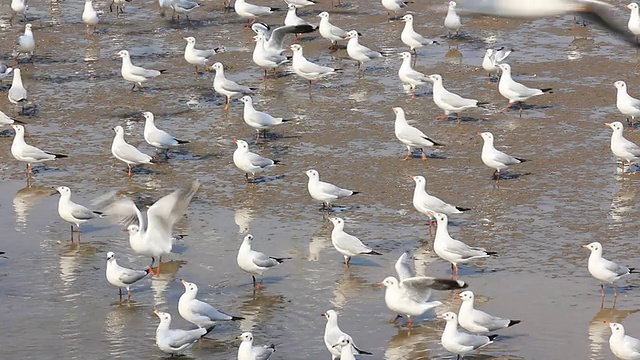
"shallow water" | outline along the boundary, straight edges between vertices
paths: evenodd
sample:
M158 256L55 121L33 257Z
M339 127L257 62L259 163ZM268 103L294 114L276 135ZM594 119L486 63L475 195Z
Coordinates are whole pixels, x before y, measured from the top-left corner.
M230 313L247 317L238 324L223 324L187 354L194 359L234 359L238 342L233 338L243 331L252 331L257 343L277 343L276 359L327 359L322 337L325 320L319 314L332 307L340 312L340 325L377 359L450 359L439 342L443 321L423 319L410 328L385 322L393 316L384 305L383 290L373 285L394 272L392 265L405 249L416 249L418 271L434 276L449 277L449 265L433 254L426 219L411 207L413 184L408 175L426 175L430 192L456 205L472 207L473 211L452 219L451 234L458 239L499 252L501 256L461 267L461 276L476 294L479 307L494 314L523 320L483 350L482 359L614 359L608 348L609 331L602 320L622 321L631 335L640 336L636 279L623 280L615 310L611 289L601 310L600 288L585 269L588 252L579 245L601 240L607 257L632 266L640 263L635 240L638 229L638 175L619 175L609 148L610 130L601 123L624 119L615 108L614 80L627 80L631 94L639 94L636 51L597 28L574 26L572 16L530 21L464 19L466 39L447 39L441 23L446 9L438 0L414 4L417 30L443 44L420 50L416 67L426 73L441 73L449 90L492 103L489 110L467 111L462 122L432 119L440 113L431 100L428 87L419 88L418 98L403 93L398 78L401 22L388 23L380 2L355 1L331 11L334 24L362 32L361 43L395 54L371 63L364 75L359 75L343 49L329 54L326 42L314 32L302 40L307 58L344 69L344 74L320 82L309 94L306 82L293 75L261 82L262 73L251 61L252 35L234 13L223 13L220 3L208 2L191 14L192 22L173 23L158 16L155 2L128 2L126 14L118 18L108 12L108 2L98 1L96 7L107 11L97 37L85 37L81 2L30 2L30 16L37 42L36 62L20 64L35 112L17 118L27 123L27 141L51 151L71 154L69 158L38 168L31 187L26 187L24 167L10 156L11 130L0 136L0 228L5 234L0 242L9 259L0 259L3 334L0 343L5 358L164 358L154 344L157 308L174 314L173 327L190 327L177 313L177 301L184 288L177 279L184 278L199 284L199 297ZM113 189L147 205L195 177L203 182L177 232L190 234L160 275L135 286L132 301L123 303L104 277L106 251L115 251L122 265L143 268L149 261L130 251L123 228L101 220L86 224L81 244L69 242L69 226L56 215L57 196L49 197L53 186L68 185L82 204ZM254 132L242 122L242 105L236 101L224 112L224 99L212 92L212 73L196 76L182 57L186 36L195 36L200 48L224 45L228 51L216 57L225 64L227 77L258 88L256 108L296 120L277 128L277 138L250 142L251 148L286 164L267 173L273 181L248 186L232 162L233 136L250 140ZM330 242L331 227L307 193L305 169L317 168L322 179L363 192L337 204L352 207L338 214L346 220L346 230L385 254L377 258L356 258L346 271ZM125 166L109 154L114 125L124 125L127 139L148 153L154 152L143 140L139 111L154 111L158 126L192 143L172 153L172 158L126 178ZM520 118L516 112L495 113L505 102L479 66L486 46L517 47L510 60L518 79L531 86L555 88L555 93L531 100ZM428 161L401 161L405 149L393 136L393 106L402 106L411 121L446 146ZM294 259L267 273L264 290L253 293L249 276L238 270L234 257L243 235L253 233L257 250ZM499 146L530 161L511 170L517 177L495 183L480 159L481 141L477 131L492 131ZM141 92L130 93L114 54L126 47L137 65L168 70ZM1 55L8 60L14 40L23 30L22 24L8 25L9 5L3 3ZM459 308L453 292L435 294L444 304L437 313ZM331 5L325 2L298 14L312 21ZM15 110L2 94L1 110L15 116ZM281 23L284 13L262 19L271 24ZM640 141L637 132L626 133L631 140Z

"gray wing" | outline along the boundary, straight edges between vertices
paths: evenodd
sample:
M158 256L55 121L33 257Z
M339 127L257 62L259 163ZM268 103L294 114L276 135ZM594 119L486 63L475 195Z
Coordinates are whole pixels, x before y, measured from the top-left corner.
M495 154L493 155L495 160L502 163L506 165L511 165L520 163L521 161L514 157L500 151L496 150L495 149Z
M307 73L326 73L336 71L332 68L316 64L307 60L306 61L306 57L305 60L299 67L300 71Z
M460 255L464 258L468 258L476 256L480 256L487 255L485 248L471 247L464 243L460 241L454 239L450 239L446 244L446 250L453 253Z
M23 87L13 87L9 90L8 94L10 97L16 101L26 100L27 98L27 92L25 88Z
M372 249L366 246L356 237L352 235L348 234L344 232L340 232L342 233L337 234L335 241L339 247L345 250L355 254L363 254L368 253L372 251Z
M291 26L285 26L279 27L273 30L270 37L268 41L270 47L280 49L284 49L284 44L285 38L287 34L294 34L305 33L313 31L313 26L307 25L293 25Z
M200 184L199 180L192 181L191 186L187 189L180 189L175 191L170 194L165 196L156 202L149 208L148 213L149 217L156 217L161 219L167 223L170 228L183 216L193 197L199 188Z
M520 95L525 96L532 96L542 92L538 89L528 87L512 79L508 86L509 90L510 90Z
M0 112L0 125L7 125L15 123L13 122L15 121L1 111Z
M74 218L84 220L88 220L97 217L97 216L94 212L83 206L78 204L74 204L74 206L72 210L71 209L71 214Z
M232 316L223 313L219 311L212 306L204 302L196 300L191 304L191 311L199 315L207 317L212 320L231 320Z
M419 81L427 81L427 79L425 75L415 70L411 69L409 69L403 74L407 77L411 78L412 80Z
M414 271L411 263L412 257L411 259L410 251L405 251L398 259L395 264L395 269L401 282L406 279L414 276Z
M318 184L319 189L324 193L340 197L349 196L353 194L353 191L341 188L332 184L320 181Z
M138 66L132 65L131 69L130 67L130 72L134 75L142 76L148 78L157 76L161 74L159 71L146 69Z
M24 144L21 148L21 154L25 157L30 157L36 159L44 159L51 158L51 155L40 149L36 147L26 144Z
M343 38L347 36L347 32L344 30L332 24L331 23L329 29L332 35L341 37Z
M492 331L492 329L497 329L507 327L511 321L508 319L504 319L491 315L480 310L474 309L472 316L474 322Z
M134 224L139 224L141 228L144 228L144 223L140 224L140 222L144 222L142 215L137 208L133 201L127 198L123 198L110 202L103 210L103 214L113 221L124 225L125 227Z
M217 53L216 49L204 50L194 49L194 53L198 56L206 58L208 58L216 54Z
M448 92L450 91L445 91L441 96L442 100L451 105L455 107L461 107L476 106L478 101L474 99L470 99L464 98L454 93Z
M252 348L252 352L255 360L267 360L275 350L276 349L272 346L273 347L259 346L255 346Z
M278 261L267 256L263 253L255 251L253 251L252 258L253 263L256 265L260 267L269 268L277 265Z
M486 345L491 341L487 336L475 335L462 332L458 332L456 341L461 345L466 346L473 347L474 350Z
M636 144L630 141L629 141L625 144L624 149L629 152L635 156L640 156L640 147Z
M199 339L206 334L207 329L201 328L190 330L172 329L167 334L167 340L169 345L174 348L178 348L186 344L192 343Z
M254 165L263 168L267 166L274 165L275 162L272 160L251 152L250 151L247 155L250 162Z
M148 274L147 271L141 270L137 270L122 268L121 266L122 272L119 277L120 280L125 284L132 284L143 278Z
M630 271L627 267L619 265L611 261L607 260L603 258L602 261L603 266L609 271L613 272L619 276L624 275L629 273Z
M252 90L247 86L241 85L231 80L225 78L222 84L222 88L229 91L240 92L246 93L248 92L252 92Z

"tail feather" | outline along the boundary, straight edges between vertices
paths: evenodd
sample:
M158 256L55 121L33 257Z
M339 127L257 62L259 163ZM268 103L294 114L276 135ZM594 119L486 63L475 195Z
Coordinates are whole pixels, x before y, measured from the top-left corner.
M635 268L629 268L629 273L638 273Z
M510 320L509 325L508 323L507 327L511 327L512 326L520 323L522 321L520 320Z
M283 164L282 164L280 160L273 160L274 165L276 164L285 165Z
M423 137L424 139L429 141L433 143L433 146L439 147L440 146L446 146L443 144L441 144L428 137L424 136L426 137Z
M468 211L472 210L471 208L467 208L461 207L456 206L455 208L460 211L465 212L463 211Z
M283 9L279 8L275 8L271 7L270 10L273 11L280 11Z

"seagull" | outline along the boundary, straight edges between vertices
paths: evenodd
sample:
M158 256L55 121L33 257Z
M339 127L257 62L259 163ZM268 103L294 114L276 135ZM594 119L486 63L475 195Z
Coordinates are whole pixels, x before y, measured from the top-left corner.
M471 291L464 291L457 295L457 297L463 300L458 315L458 321L460 326L471 333L482 334L513 326L521 322L520 320L513 320L496 317L474 308L474 293Z
M12 104L21 106L21 114L25 113L24 112L24 108L25 104L28 100L28 96L27 91L24 87L21 76L21 69L14 69L13 72L14 73L12 83L7 95L9 100Z
M152 258L151 267L155 262L155 258L158 257L158 266L155 274L160 275L161 256L171 253L176 240L172 233L174 226L185 213L187 208L200 185L199 180L194 180L188 189L179 189L161 198L148 208L146 219L136 205L129 199L121 199L114 201L105 208L103 214L126 226L126 230L129 234L129 244L133 251Z
M437 228L434 242L433 244L435 253L441 258L451 263L452 274L453 276L454 270L457 277L459 274L458 264L465 263L478 258L485 258L493 255L497 255L497 252L488 251L483 248L475 247L471 247L466 244L451 237L448 232L448 219L447 215L440 213L436 213L435 216L437 223Z
M450 1L448 5L448 10L446 16L444 20L444 25L448 30L450 38L451 36L451 31L454 31L457 36L459 34L459 30L462 26L460 16L456 12L456 7L457 5L455 1Z
M198 65L204 66L206 67L211 60L214 55L220 53L225 52L225 47L218 47L213 49L205 50L195 49L196 39L193 37L185 37L184 39L188 42L185 49L184 56L185 60L190 64L194 65L196 74L198 73Z
M441 279L416 275L410 263L410 252L404 252L395 263L395 267L399 280L392 276L385 278L378 286L384 285L386 287L385 294L385 300L386 306L398 315L388 322L394 323L405 314L408 319L408 325L412 326L412 316L419 316L436 307L443 303L439 301L430 301L432 290L447 290L465 288L468 286L465 282L457 280Z
M260 34L262 32L265 40L264 49L268 51L273 51L282 54L285 50L285 38L287 34L299 34L313 32L316 28L310 24L304 25L282 26L272 29L268 24L257 22L250 27L256 34Z
M339 198L348 197L359 193L361 192L340 188L330 183L323 182L319 180L319 174L316 170L310 169L305 172L309 179L308 182L308 191L312 198L323 203L322 210L330 211L332 207L331 203Z
M0 62L0 82L6 78L13 72L13 68L9 66L5 63L1 61Z
M126 163L128 167L128 176L132 176L132 166L142 164L152 164L152 157L139 151L137 148L127 143L124 139L124 129L120 126L115 126L113 129L116 134L113 141L111 149L113 156L117 158L117 159Z
M178 355L194 345L197 341L209 333L213 328L213 326L209 328L197 328L192 330L170 329L171 319L171 315L167 313L154 310L154 312L160 319L160 323L156 330L156 344L161 351L173 355Z
M95 10L92 4L92 0L85 0L84 11L83 9L82 18L83 21L86 25L88 35L90 32L89 30L92 26L93 28L94 35L97 30L97 25L100 20L100 13Z
M609 345L610 349L615 356L620 359L631 360L636 360L640 359L640 340L636 339L625 334L625 330L623 325L618 323L612 323L608 321L604 321L610 328L612 332L609 341Z
M341 350L338 358L341 360L356 360L352 350L350 349L352 342L347 336L340 336L337 343L331 346L333 348L340 348ZM335 356L333 359L336 360Z
M288 257L274 257L268 256L263 253L253 250L251 246L254 238L251 234L247 234L244 238L237 255L237 264L245 272L252 274L253 285L255 289L259 289L262 287L262 283L264 279L264 272L277 265L280 264L286 260L292 259ZM260 282L256 285L255 275L260 275L261 277Z
M290 120L281 118L277 118L270 115L264 112L257 111L254 107L252 98L249 96L244 96L239 100L244 103L243 118L246 124L253 128L257 130L257 137L259 138L261 132L264 132L266 138L266 131L270 129L274 126L279 125Z
M401 39L404 44L410 47L410 49L413 53L417 55L417 49L429 45L438 44L438 42L430 39L428 39L419 34L414 30L413 21L414 19L412 14L407 14L400 18L405 24L401 34Z
M123 267L118 264L114 252L107 252L106 277L109 283L119 288L119 294L122 298L122 288L126 288L128 299L132 298L130 288L133 284L146 277L151 271L150 267L144 270L136 270Z
M494 148L494 138L492 133L488 132L478 132L477 135L481 136L484 142L483 144L481 158L484 164L489 167L495 169L493 176L498 180L500 179L500 171L506 169L510 166L524 162L529 161L525 159L511 156Z
M329 67L318 65L307 60L303 54L303 48L298 44L294 44L290 47L293 52L292 67L295 73L299 76L309 80L309 90L311 87L312 83L326 76L335 74L342 70Z
M619 24L619 20L615 15L615 6L599 0L521 0L517 1L507 0L458 0L459 9L471 14L481 15L493 17L522 18L535 18L571 14L578 15L583 18L588 18L599 24L608 30L623 38L626 41L634 46L638 46L636 36L629 32L627 28Z
M407 153L403 160L408 160L411 155L411 147L420 148L422 155L422 160L425 161L428 159L424 150L425 147L442 147L443 145L430 138L418 129L408 124L406 119L404 110L399 107L394 107L393 110L395 114L395 134L398 140L402 142L407 148Z
M154 114L150 112L143 112L142 114L145 119L144 134L144 138L147 143L156 148L165 150L165 156L167 156L168 148L176 146L189 143L189 141L183 140L178 139L164 131L156 127Z
M502 71L502 75L499 81L499 91L501 95L509 100L509 104L499 111L501 112L511 107L514 103L518 103L520 106L519 113L522 114L522 102L523 102L532 97L541 95L545 93L551 93L553 89L549 88L537 89L527 87L513 80L511 74L511 68L509 64L500 64L499 67Z
M252 56L253 62L264 70L264 76L263 80L266 80L267 76L267 71L270 69L275 69L284 63L289 62L289 58L281 53L285 50L275 50L266 48L267 44L264 33L261 31L254 37L256 44Z
M624 128L622 122L604 123L604 125L610 127L613 131L611 138L611 150L616 157L622 160L622 166L624 171L624 161L629 162L629 168L631 169L632 164L640 159L640 147L636 144L624 138L623 133Z
M302 26L306 25L308 26L312 26L311 24L304 20L299 17L296 12L297 8L297 6L293 4L288 4L288 10L284 20L284 25L287 26Z
M27 4L28 0L11 0L11 8L13 11L12 15L9 21L11 25L12 21L16 14L17 15L22 17L23 21L27 21L26 14L27 9L28 11L28 6Z
M469 334L458 330L458 322L457 315L452 312L446 312L440 317L446 321L445 328L441 337L441 343L446 350L456 354L459 360L467 353L481 348L494 342L492 341L499 335L490 335L486 336L482 335Z
M244 317L238 317L226 314L219 311L209 304L199 300L196 297L198 293L198 288L196 284L182 280L181 281L185 288L185 292L180 297L178 303L178 312L185 320L201 328L208 328L213 326L220 321L231 321L244 320Z
M12 155L16 160L27 163L26 169L27 173L32 173L32 164L68 157L67 155L57 154L48 152L27 144L24 139L24 132L25 130L23 125L12 125L15 132L15 136L12 143L11 150Z
M434 74L427 77L433 84L433 99L436 105L446 113L443 115L436 116L436 119L448 118L451 113L454 113L459 119L458 112L477 107L487 103L482 103L477 100L464 98L445 89L443 85L443 80L441 76L442 75Z
M175 13L184 14L187 20L187 21L191 21L188 16L188 13L192 11L196 8L200 6L200 3L195 2L187 0L172 0L170 3L170 7L173 11L172 18L173 20ZM179 14L177 18L179 21Z
M409 1L397 0L381 0L381 2L384 8L387 9L388 19L391 20L390 12L392 12L396 13L401 10L407 8L407 6L410 2Z
M344 263L348 268L351 259L353 256L364 255L382 255L382 254L366 246L356 237L345 232L344 231L344 220L337 217L330 217L329 219L333 225L333 229L331 233L331 240L334 248L344 256Z
M630 96L627 91L627 84L623 81L617 81L613 83L617 90L616 105L619 111L623 114L631 117L631 121L633 126L633 121L636 117L640 117L640 100L637 99ZM627 118L628 123L630 118Z
M627 26L630 32L637 38L640 34L640 8L637 3L633 2L625 6L625 8L630 9L630 15L629 20Z
M17 49L17 53L15 57L16 61L20 54L28 54L30 59L34 55L35 51L35 43L34 36L32 30L32 24L26 24L25 26L24 35L19 36L17 44L18 45Z
M22 123L22 122L15 120L6 115L4 112L0 111L0 127L6 125L10 125L16 123Z
M131 89L132 92L135 88L136 84L138 84L140 88L144 88L143 83L164 73L167 70L150 70L140 67L133 65L131 61L129 52L126 50L122 50L116 54L118 57L122 58L121 75L126 80L135 83Z
M504 61L514 50L506 50L502 47L497 49L490 48L486 50L485 55L483 59L482 64L483 69L489 73L489 83L491 83L491 73L499 70L500 63Z
M347 44L347 54L353 59L359 62L358 71L362 68L363 73L365 71L366 67L365 63L373 59L382 57L383 55L379 52L372 50L369 48L360 44L358 41L359 36L357 31L352 30L347 32L347 37L346 35L345 40L349 40Z
M416 176L410 175L409 177L415 181L415 187L412 200L414 208L419 212L429 217L429 226L431 226L436 213L442 213L449 216L453 214L459 214L472 209L461 207L451 205L434 196L430 195L426 192L426 179L422 176Z
M73 241L73 233L74 229L73 224L77 226L78 240L80 240L81 229L80 224L84 223L92 219L102 217L102 212L91 210L84 206L71 201L71 190L65 186L56 187L57 192L60 193L60 197L58 205L58 213L61 218L71 224L71 238Z
M275 11L281 10L278 8L274 8L265 6L261 6L248 3L244 0L236 0L234 4L234 9L237 14L243 18L247 19L252 24L256 21L257 17L266 15L271 14Z
M118 17L120 13L124 13L125 7L126 2L130 2L133 0L112 0L111 4L110 5L110 12L113 12L113 5L115 5L116 10L116 14Z
M223 63L217 62L212 66L216 73L213 82L213 86L215 91L221 95L223 95L226 97L226 101L225 110L227 110L233 97L242 96L242 95L251 94L255 93L256 88L252 88L247 86L241 85L233 81L226 78L224 72L224 68Z
M234 164L245 173L246 182L249 183L249 172L253 177L253 182L255 185L256 179L256 175L261 173L268 168L277 164L281 161L263 157L255 153L249 151L248 142L234 138L232 140L237 144L237 148L234 152L233 157Z
M329 49L334 49L336 45L337 41L342 40L347 36L347 32L344 30L330 23L330 17L329 13L325 11L326 12L322 12L317 16L321 18L318 29L321 36L331 42Z
M315 0L285 0L285 4L286 3L289 5L293 5L297 7L298 8L302 8L308 6L312 6L316 4L318 2Z
M343 360L342 351L348 352L352 355L356 355L360 354L371 355L371 353L360 349L353 343L353 338L341 330L338 324L338 313L334 310L330 309L321 315L327 319L324 332L324 341L325 345L331 354L332 356L332 360L338 359ZM340 338L346 338L349 342L349 346L343 349L343 345L337 346ZM350 351L346 350L350 348Z
M414 98L416 94L416 86L426 84L429 80L427 76L413 69L411 63L411 54L408 52L402 52L400 55L403 60L399 70L398 75L400 79L403 83L408 84L413 92L412 98Z
M239 346L237 360L266 360L276 351L274 343L269 346L253 346L253 334L249 332L245 332L235 338L243 340Z
M582 245L582 247L589 249L591 252L588 262L588 270L593 277L601 281L602 298L605 296L604 287L604 282L611 283L614 291L614 297L618 297L615 281L629 274L636 273L634 268L629 268L617 264L602 257L603 251L602 245L598 242L593 242L587 245Z

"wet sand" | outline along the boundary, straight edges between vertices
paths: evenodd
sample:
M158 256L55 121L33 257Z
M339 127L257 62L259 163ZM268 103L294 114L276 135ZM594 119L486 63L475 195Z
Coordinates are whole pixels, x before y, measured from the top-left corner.
M37 112L16 118L27 123L27 141L50 151L68 153L70 157L38 169L32 187L26 187L24 167L9 154L13 131L0 132L0 212L1 248L9 257L0 261L3 335L0 344L6 358L164 358L153 342L157 321L153 308L173 313L175 327L190 327L177 313L177 301L182 292L181 277L199 284L200 296L224 311L247 318L239 324L223 324L187 354L193 359L234 359L238 343L234 338L243 331L252 331L258 344L278 344L274 359L328 359L322 337L325 321L319 314L332 307L340 312L340 325L377 359L443 359L451 356L439 345L442 320L418 320L411 329L386 323L393 316L384 304L384 291L373 285L393 273L393 263L405 249L416 249L418 270L431 276L449 277L449 265L434 254L425 218L412 208L413 174L426 176L430 193L474 211L452 218L452 237L499 252L501 256L461 267L461 276L476 294L478 307L493 314L523 320L483 350L481 359L612 359L604 319L622 321L630 335L640 336L636 279L632 276L620 283L620 296L614 309L610 287L602 310L599 283L586 272L588 252L579 245L601 240L608 258L632 266L640 264L636 239L639 228L637 174L620 176L609 148L610 130L601 124L624 119L616 110L614 80L626 80L632 96L640 94L636 51L597 28L574 26L572 16L526 21L463 18L465 39L447 39L442 24L446 7L438 0L414 4L417 31L442 43L419 51L417 70L442 74L448 90L492 103L488 110L466 111L463 121L433 120L440 112L431 99L429 86L421 87L415 100L403 92L397 73L401 60L395 55L371 62L362 76L343 49L329 54L326 41L313 32L301 41L308 59L344 69L344 74L319 82L309 95L306 82L293 75L261 82L262 71L251 62L252 33L234 13L224 13L220 3L207 2L191 14L192 22L173 23L158 16L156 3L132 1L121 18L108 13L108 1L94 4L107 12L97 37L85 37L81 2L29 2L37 45L35 64L22 62L23 80ZM123 303L104 277L106 251L116 251L121 264L141 268L149 262L131 251L122 228L101 220L86 224L81 244L69 242L69 226L57 216L57 196L48 196L54 186L67 185L82 204L112 189L147 205L195 177L203 182L177 232L189 234L162 274L134 287L132 301ZM213 72L197 76L183 58L186 36L196 36L198 48L226 46L227 52L218 56L229 78L259 88L255 107L294 120L277 128L275 139L250 140L255 132L242 122L242 106L237 100L224 112L224 99L212 91ZM307 193L305 169L318 169L321 179L363 192L336 204L354 207L338 214L346 220L346 230L385 254L377 258L356 258L348 270L330 242L331 227ZM143 141L140 110L154 112L157 126L192 143L172 153L171 159L126 178L126 166L110 156L113 125L125 126L127 140L149 153L154 150ZM386 12L378 2L355 1L331 11L333 24L363 32L362 44L395 54L406 50L399 38L403 23L386 21ZM529 86L554 88L555 93L532 99L520 119L516 111L496 113L506 103L480 66L486 46L516 47L510 59L516 78ZM393 106L403 106L410 121L446 146L428 161L401 161L405 149L393 136ZM234 257L244 234L253 233L257 249L294 259L267 273L264 290L253 293L250 276L238 270ZM250 187L232 163L233 137L247 139L252 150L280 160L286 165L269 170L271 181ZM495 183L480 159L481 140L477 131L492 131L501 150L532 160L511 169L517 177ZM114 54L123 48L131 51L134 64L168 70L141 92L130 93ZM10 9L6 2L2 10L0 54L8 60L14 41L23 30L23 24L8 25ZM437 313L459 309L453 292L435 293L444 304ZM325 2L298 12L311 22L331 5ZM13 117L15 111L6 98L6 82L0 100L0 109ZM271 24L281 23L284 12L261 19ZM636 131L625 136L640 142Z

